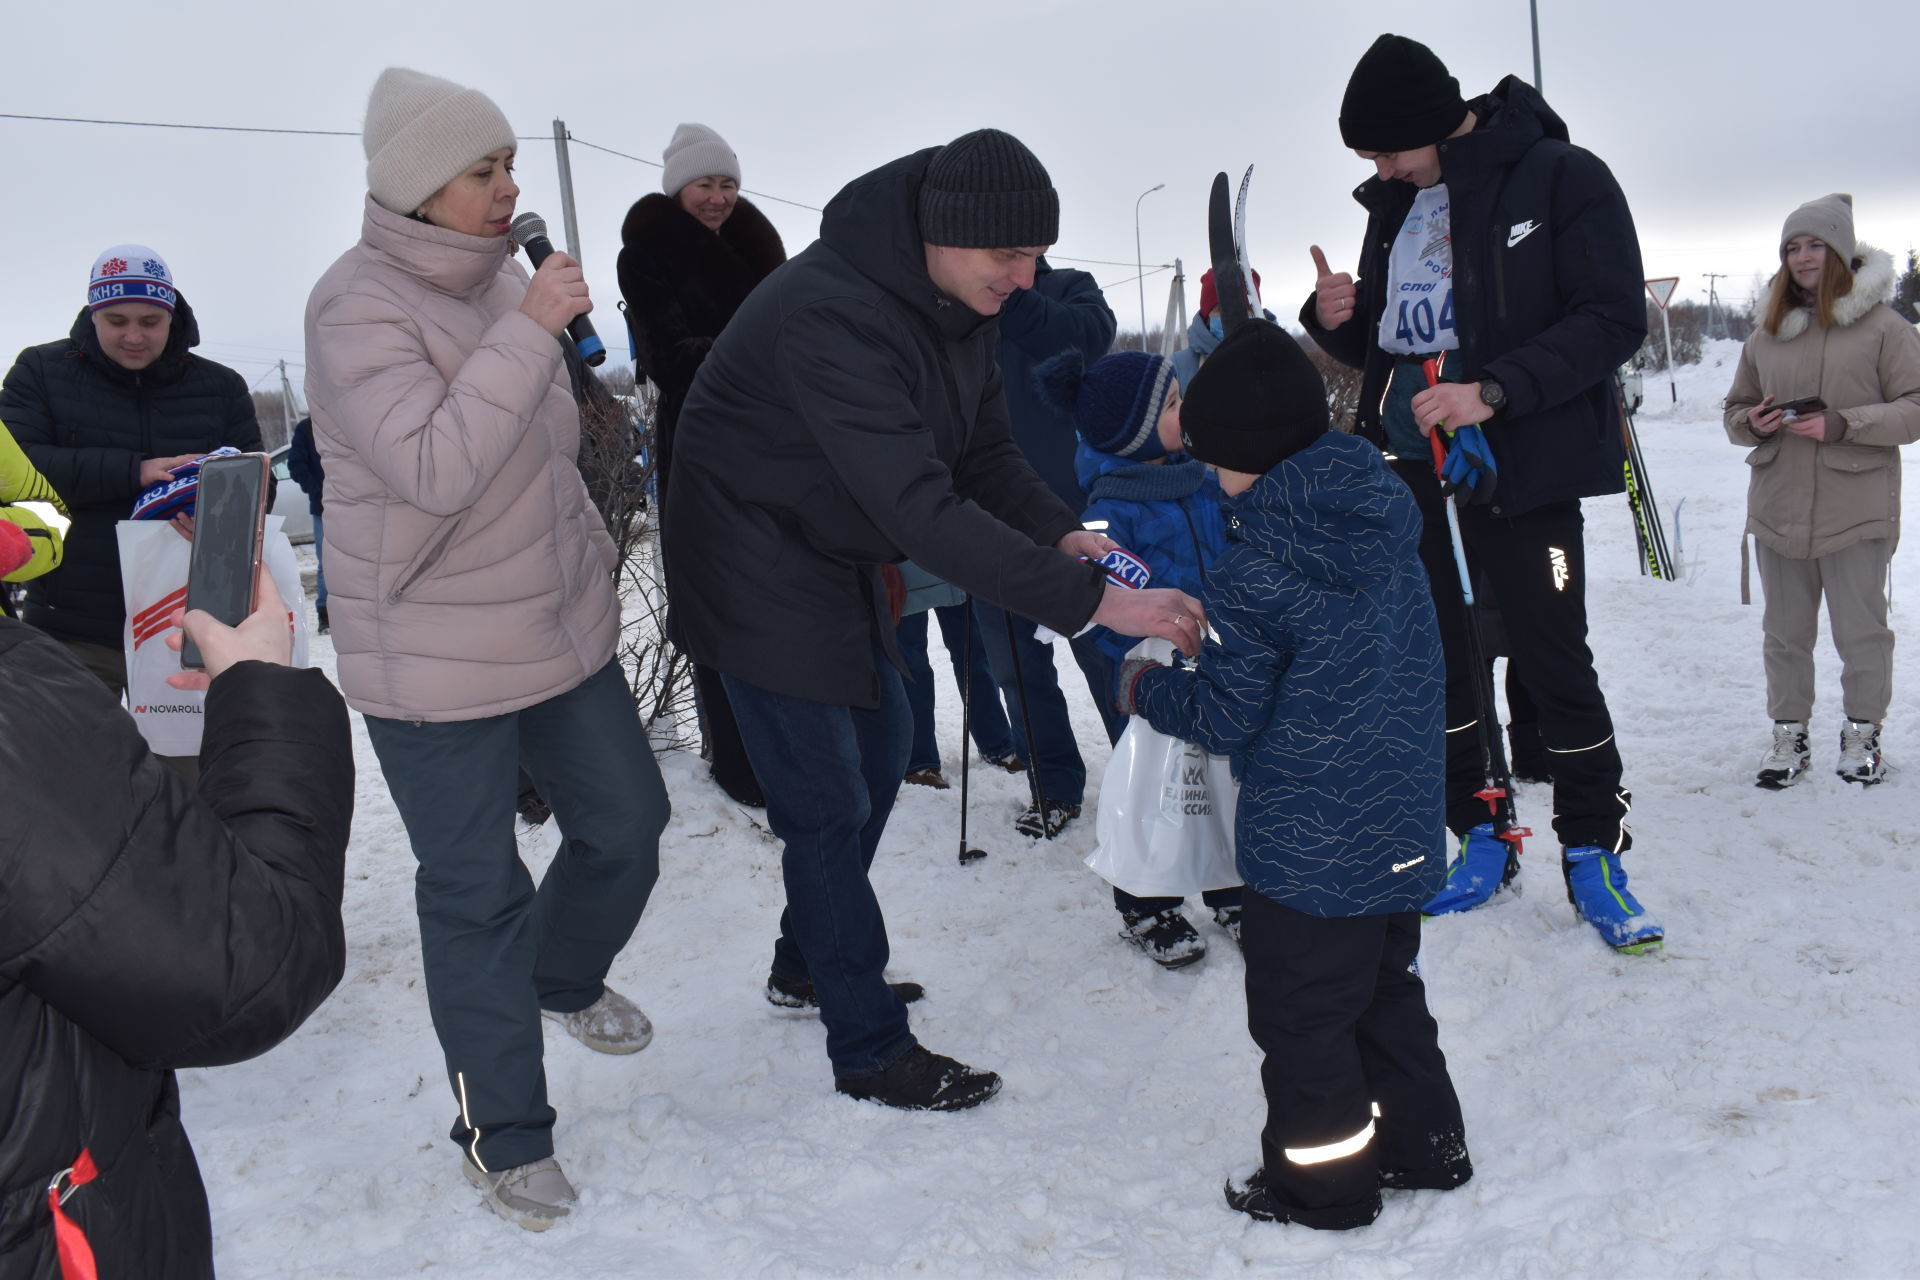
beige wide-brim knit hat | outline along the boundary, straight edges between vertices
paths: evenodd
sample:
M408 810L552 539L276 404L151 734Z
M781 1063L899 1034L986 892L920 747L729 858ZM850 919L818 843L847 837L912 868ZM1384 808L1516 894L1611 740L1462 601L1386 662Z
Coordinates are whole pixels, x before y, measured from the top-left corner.
M369 193L378 204L396 214L410 215L463 170L498 149L516 147L514 131L501 110L485 94L418 71L395 67L384 70L371 91L363 131Z
M690 182L709 176L721 175L732 178L737 185L741 180L741 168L736 153L717 132L702 124L688 121L679 125L663 154L663 190L666 195L675 196Z

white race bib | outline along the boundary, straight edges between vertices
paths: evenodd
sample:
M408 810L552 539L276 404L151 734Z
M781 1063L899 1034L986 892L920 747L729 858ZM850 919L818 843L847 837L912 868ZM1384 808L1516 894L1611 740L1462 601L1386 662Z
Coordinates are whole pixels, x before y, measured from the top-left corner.
M1450 198L1444 182L1419 191L1389 254L1387 303L1379 325L1378 344L1383 351L1402 355L1458 349L1453 303Z

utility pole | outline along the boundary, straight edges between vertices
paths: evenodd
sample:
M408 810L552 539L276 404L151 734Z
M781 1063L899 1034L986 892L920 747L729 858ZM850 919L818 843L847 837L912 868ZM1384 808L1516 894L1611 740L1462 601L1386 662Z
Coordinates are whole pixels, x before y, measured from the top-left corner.
M1534 72L1533 83L1537 92L1543 93L1539 29L1537 8L1538 0L1529 0L1529 7L1531 24Z
M1715 283L1719 278L1728 278L1727 273L1704 273L1709 281L1709 314L1708 321L1710 332L1716 332L1716 336L1726 338L1730 336L1729 327L1726 323L1724 315L1719 313ZM1717 332L1715 328L1717 314L1719 318Z
M1136 233L1136 281L1138 285L1141 326L1140 350L1147 351L1147 322L1144 295L1144 270L1140 229L1140 206L1145 197L1164 188L1165 183L1159 183L1145 191L1137 198L1134 217Z
M286 366L286 362L283 358L278 364L282 393L282 414L283 430L281 444L290 443L295 420L293 392Z
M563 120L555 117L553 124L559 184L562 203L562 215L567 251L575 260L580 260L580 247L568 146L568 132Z

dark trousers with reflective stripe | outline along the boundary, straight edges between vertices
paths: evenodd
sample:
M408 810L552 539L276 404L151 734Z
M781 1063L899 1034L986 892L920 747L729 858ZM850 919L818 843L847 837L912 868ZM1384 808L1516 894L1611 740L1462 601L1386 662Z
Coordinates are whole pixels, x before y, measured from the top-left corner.
M1612 723L1587 641L1583 517L1577 499L1542 506L1512 519L1493 516L1487 507L1460 506L1459 518L1468 560L1498 600L1514 671L1532 698L1553 774L1554 830L1563 847L1597 846L1623 850L1630 844L1621 826L1627 802L1621 787L1622 767ZM1447 824L1457 835L1490 818L1487 804L1474 795L1486 777L1486 760L1476 722L1480 713L1469 652L1469 620L1452 551L1445 508L1431 465L1399 460L1392 466L1415 495L1425 520L1420 551L1430 582L1446 660Z
M617 659L574 689L516 712L468 721L423 723L366 716L369 737L417 858L416 893L428 1003L460 1111L450 1136L484 1169L501 1171L552 1155L554 1112L547 1099L540 1011L577 1012L600 998L611 963L630 939L658 876L658 841L670 814L666 790ZM537 889L519 854L514 827L518 768L525 768L551 807L563 840Z
M1261 1070L1269 1117L1261 1138L1266 1179L1276 1202L1296 1222L1326 1230L1366 1225L1379 1212L1381 1186L1452 1187L1471 1176L1460 1109L1419 977L1411 971L1421 941L1418 912L1346 918L1323 918L1299 912L1250 890L1243 896L1243 928L1249 1032L1266 1056ZM1370 1141L1354 1144L1366 1132L1376 1105L1380 1112Z

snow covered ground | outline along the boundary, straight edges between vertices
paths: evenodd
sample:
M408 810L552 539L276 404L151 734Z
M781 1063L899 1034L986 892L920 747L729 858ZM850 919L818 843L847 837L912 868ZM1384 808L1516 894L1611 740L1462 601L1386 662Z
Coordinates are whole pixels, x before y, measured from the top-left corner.
M1166 974L1119 942L1107 888L1081 866L1092 822L1043 847L1010 831L1023 781L976 769L972 836L992 856L965 870L955 860L957 793L906 789L874 868L894 942L894 973L929 985L913 1025L930 1047L1000 1071L1007 1086L993 1103L957 1116L896 1113L834 1094L817 1021L775 1017L760 995L780 894L777 844L683 755L664 763L675 806L658 892L611 980L651 1013L658 1037L635 1058L601 1058L549 1028L548 1064L560 1157L583 1195L571 1223L531 1236L483 1212L444 1134L454 1114L421 985L408 846L355 717L360 791L346 901L349 971L335 996L291 1041L257 1063L184 1075L185 1112L209 1185L225 1276L830 1276L1891 1277L1920 1274L1915 1168L1920 1075L1919 772L1863 793L1831 775L1839 724L1836 660L1823 642L1814 772L1792 793L1761 793L1749 781L1766 738L1757 610L1737 603L1745 469L1717 422L1738 346L1721 344L1680 377L1680 403L1651 375L1639 424L1652 477L1688 566L1678 585L1639 577L1624 499L1587 503L1593 635L1635 797L1634 887L1670 930L1664 955L1616 957L1567 908L1550 839L1536 842L1515 898L1429 926L1423 961L1468 1124L1477 1177L1454 1193L1392 1193L1372 1228L1337 1235L1250 1222L1222 1205L1222 1178L1255 1162L1263 1102L1243 1015L1241 961L1209 921L1206 962ZM1920 762L1920 740L1901 696L1886 729L1889 759ZM1920 561L1896 558L1896 627L1920 597ZM1080 723L1097 787L1103 737L1079 687ZM948 767L957 768L958 703L941 687ZM1546 789L1527 787L1522 818L1549 831ZM522 841L537 872L556 839L546 830ZM1911 644L1901 650L1899 688L1920 686Z

